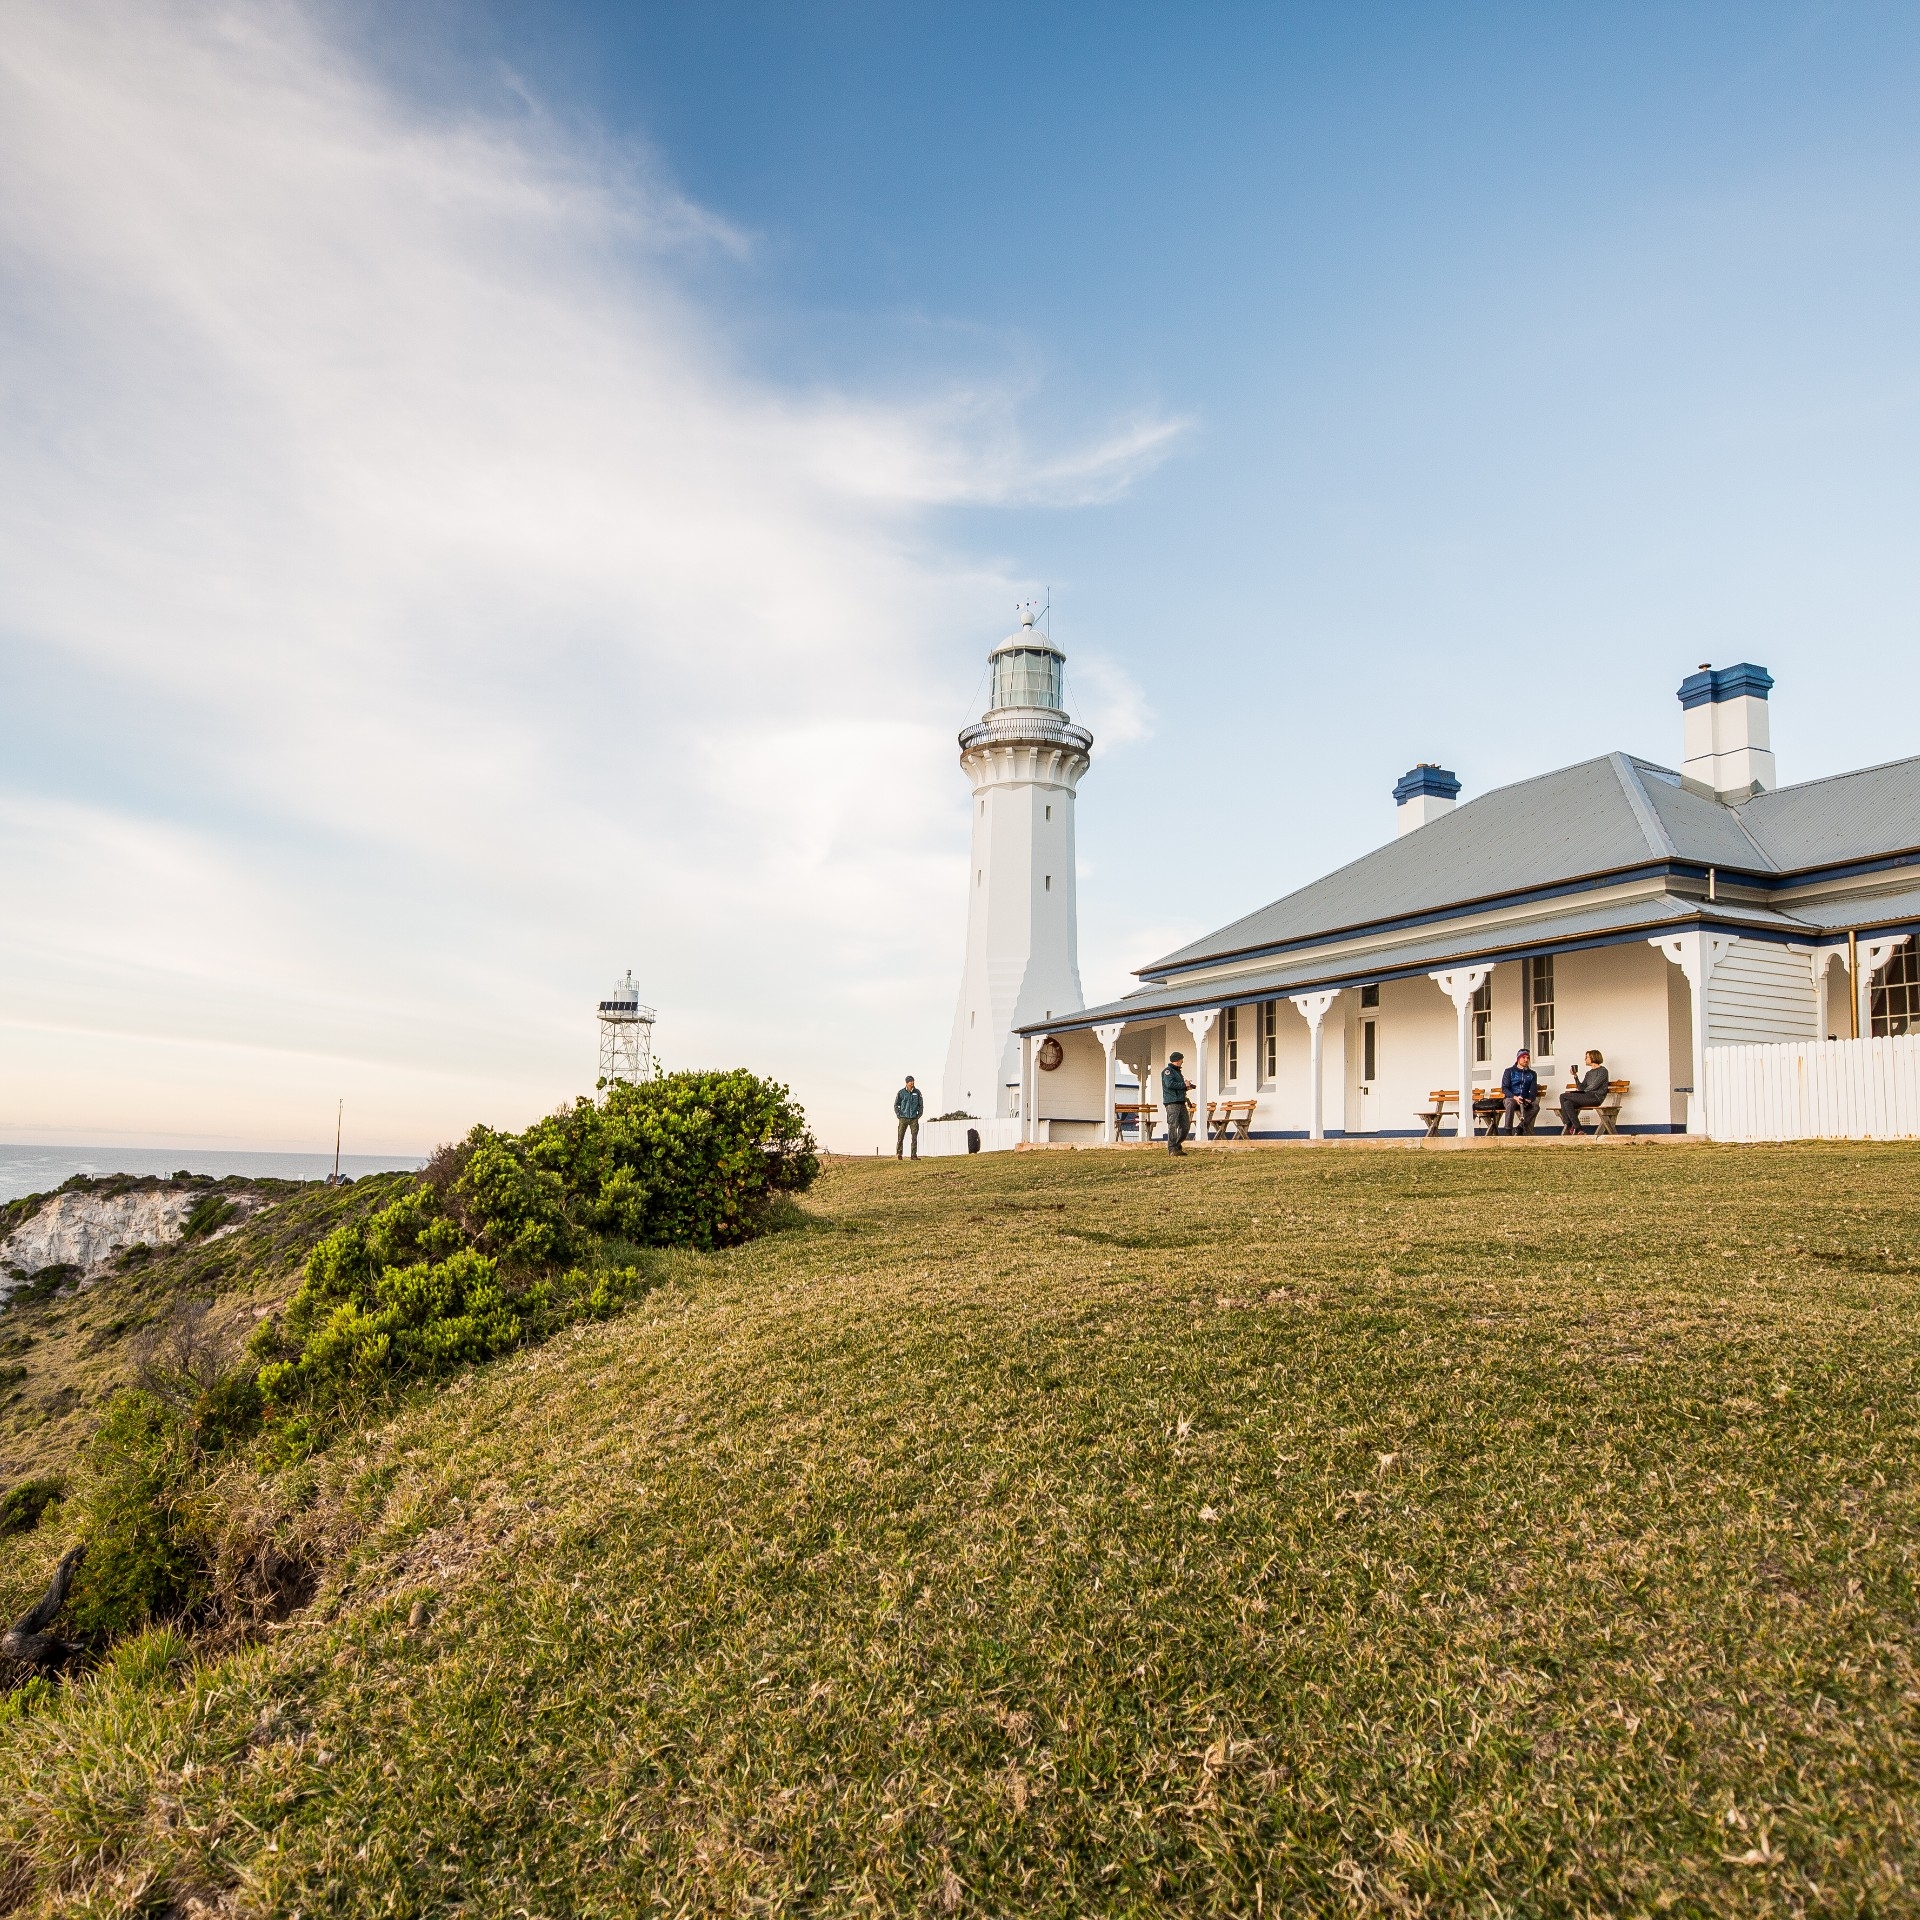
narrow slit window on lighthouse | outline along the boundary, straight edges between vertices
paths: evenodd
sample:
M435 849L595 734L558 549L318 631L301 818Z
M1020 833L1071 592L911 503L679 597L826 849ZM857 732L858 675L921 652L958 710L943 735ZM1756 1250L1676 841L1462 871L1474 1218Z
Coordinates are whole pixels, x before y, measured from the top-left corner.
M1045 878L1045 889L1050 891L1051 885L1051 875L1047 875Z
M1052 811L1050 804L1045 807L1045 817L1050 822Z

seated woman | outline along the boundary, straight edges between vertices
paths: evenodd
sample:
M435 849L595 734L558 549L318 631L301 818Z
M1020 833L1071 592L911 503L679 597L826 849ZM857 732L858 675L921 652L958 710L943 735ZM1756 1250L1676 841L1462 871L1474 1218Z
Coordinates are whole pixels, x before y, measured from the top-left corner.
M1609 1074L1599 1050L1590 1050L1585 1054L1586 1069L1576 1084L1563 1094L1559 1104L1564 1134L1576 1134L1584 1131L1579 1119L1580 1112L1587 1108L1597 1108L1603 1104L1609 1092Z
M1513 1065L1503 1072L1501 1082L1502 1109L1500 1127L1507 1132L1532 1133L1539 1108L1539 1080L1531 1065L1530 1052L1523 1048L1516 1055Z

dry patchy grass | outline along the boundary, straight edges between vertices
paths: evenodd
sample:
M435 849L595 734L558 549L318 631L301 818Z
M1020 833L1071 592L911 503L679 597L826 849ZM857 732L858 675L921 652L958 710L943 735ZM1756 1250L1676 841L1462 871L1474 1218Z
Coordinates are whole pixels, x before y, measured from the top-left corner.
M938 1913L1856 1914L1916 1911L1916 1813L1916 1151L1902 1147L1529 1149L984 1156L971 1162L835 1164L792 1228L726 1256L672 1256L666 1283L629 1316L484 1368L332 1449L307 1496L336 1532L334 1573L315 1608L262 1642L196 1663L151 1640L0 1733L0 1835L16 1900L33 1911L323 1914Z

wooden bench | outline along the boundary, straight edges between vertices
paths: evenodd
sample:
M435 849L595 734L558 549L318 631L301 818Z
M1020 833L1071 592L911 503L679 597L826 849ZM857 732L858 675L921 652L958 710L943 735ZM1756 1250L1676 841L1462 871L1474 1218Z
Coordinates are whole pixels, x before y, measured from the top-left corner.
M1444 1119L1459 1114L1459 1095L1456 1089L1436 1089L1429 1092L1427 1109L1419 1110L1417 1116L1426 1124L1426 1138L1438 1138ZM1504 1103L1496 1092L1476 1091L1472 1097L1472 1122L1475 1130L1490 1134L1494 1132L1502 1116Z
M1617 1123L1622 1104L1631 1087L1630 1079L1610 1080L1608 1093L1602 1104L1596 1108L1577 1110L1575 1116L1575 1131L1586 1132L1579 1116L1581 1111L1594 1112L1596 1123L1594 1137L1617 1135Z
M1257 1104L1254 1098L1208 1101L1207 1136L1210 1140L1250 1139L1250 1126Z
M1158 1107L1151 1103L1114 1103L1115 1141L1123 1140L1129 1121L1133 1124L1136 1136L1142 1143L1150 1143L1154 1137Z

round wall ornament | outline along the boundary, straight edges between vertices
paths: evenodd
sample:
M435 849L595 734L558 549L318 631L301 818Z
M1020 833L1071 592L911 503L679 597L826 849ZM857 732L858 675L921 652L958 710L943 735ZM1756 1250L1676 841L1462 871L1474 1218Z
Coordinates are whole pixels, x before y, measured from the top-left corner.
M1050 1035L1042 1044L1036 1056L1037 1064L1041 1070L1050 1072L1056 1070L1062 1064L1064 1057L1064 1050L1059 1038Z

